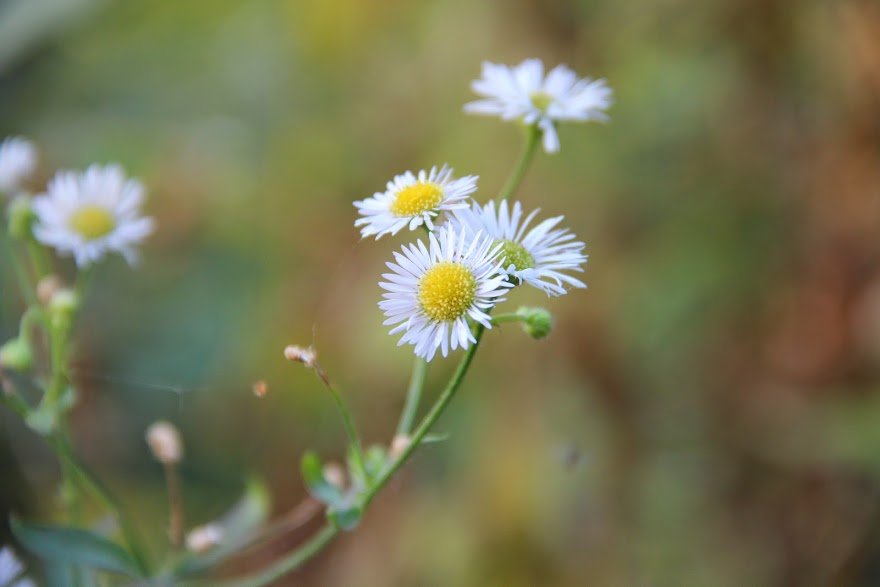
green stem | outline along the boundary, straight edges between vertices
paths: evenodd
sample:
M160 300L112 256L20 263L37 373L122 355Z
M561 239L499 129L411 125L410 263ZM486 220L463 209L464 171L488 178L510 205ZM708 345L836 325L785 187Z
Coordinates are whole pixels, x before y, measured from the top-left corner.
M417 413L424 384L427 367L427 362L422 358L417 356L414 363L411 377L407 392L406 399L397 430L397 435L409 435Z
M423 419L416 430L411 441L400 455L384 470L382 474L363 496L363 505L365 509L379 492L410 457L423 439L442 414L460 387L471 364L485 329L482 325L477 325L475 331L476 342L470 346L446 387L428 413ZM262 587L296 569L319 553L340 531L329 523L304 544L261 572L243 579L213 584L222 587ZM203 582L195 585L205 585Z
M504 323L525 321L525 317L519 313L514 312L510 313L506 313L497 315L491 318L493 326Z
M21 260L16 254L11 242L5 238L5 243L13 268L17 281L27 304L32 307L39 307L39 303L34 286L32 285L31 280L27 270Z
M498 195L498 200L503 201L509 198L518 188L533 158L540 140L541 131L535 124L527 128L527 138L519 158L511 174Z
M149 567L144 556L136 531L123 514L120 506L112 494L96 475L90 471L86 465L80 461L74 453L67 439L58 433L46 438L50 445L62 460L63 466L68 468L76 477L84 487L90 491L97 501L113 513L119 524L123 535L139 569L146 575L149 571Z
M352 450L353 465L358 471L363 479L367 479L365 463L362 447L357 430L354 424L353 418L342 397L331 383L327 375L316 362L313 366L317 374L326 387L330 392L340 414L343 422L343 426L348 437Z
M48 274L50 270L51 263L45 249L35 240L33 236L27 238L27 244L35 270L37 278L37 282Z

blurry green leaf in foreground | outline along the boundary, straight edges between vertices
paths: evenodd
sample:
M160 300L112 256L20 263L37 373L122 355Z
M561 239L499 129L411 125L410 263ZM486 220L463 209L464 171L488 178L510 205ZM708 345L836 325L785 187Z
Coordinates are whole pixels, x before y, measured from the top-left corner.
M140 577L141 573L132 557L122 547L95 533L81 529L57 526L41 525L24 523L14 517L9 522L15 536L23 546L38 556L54 563L79 566L119 573L132 577Z

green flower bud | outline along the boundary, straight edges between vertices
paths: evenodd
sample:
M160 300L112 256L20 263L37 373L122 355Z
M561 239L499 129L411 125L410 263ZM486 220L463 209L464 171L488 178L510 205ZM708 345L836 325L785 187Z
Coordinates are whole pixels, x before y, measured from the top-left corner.
M69 328L80 305L79 295L74 291L66 288L61 288L54 293L49 303L49 314L53 327L64 329Z
M29 344L21 338L16 338L5 343L0 349L0 367L11 369L23 373L27 372L32 368L34 359L32 351Z
M547 336L551 331L553 327L553 319L551 313L545 309L541 308L534 308L522 307L517 310L517 314L523 318L522 326L525 332L534 339L541 339Z
M10 236L16 239L23 239L27 238L31 235L31 231L35 216L31 206L31 202L29 198L24 196L18 196L10 202L7 210L8 218L8 229Z

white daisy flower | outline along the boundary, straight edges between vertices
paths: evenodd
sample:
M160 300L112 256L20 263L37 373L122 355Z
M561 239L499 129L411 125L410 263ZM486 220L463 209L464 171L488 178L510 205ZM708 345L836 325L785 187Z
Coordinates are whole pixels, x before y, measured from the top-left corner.
M35 583L29 579L21 577L24 568L22 564L10 547L4 546L0 551L0 586L7 587L35 587Z
M443 212L467 207L466 198L476 190L477 176L468 176L456 179L452 177L452 169L445 165L439 169L435 166L429 171L422 170L416 175L408 171L389 181L385 192L377 192L370 198L353 203L363 217L355 221L355 226L361 226L361 232L364 237L375 235L377 239L385 234L395 234L406 226L412 230L423 224L433 231L433 219Z
M546 152L553 153L559 151L559 141L554 121L571 121L608 120L605 110L612 104L612 91L603 79L578 78L574 72L564 65L558 65L545 76L543 63L538 59L529 59L513 67L487 62L483 63L481 78L472 82L472 91L484 98L464 105L465 112L482 115L498 116L504 120L520 120L529 125L537 124L543 134L543 145Z
M37 219L34 229L35 237L45 244L54 247L60 254L73 254L79 267L83 267L97 261L110 251L116 251L122 254L130 264L136 263L138 256L135 247L152 232L154 224L152 218L141 217L140 208L144 195L144 188L139 181L127 178L119 165L92 165L83 173L68 171L58 172L50 182L47 191L34 199L33 206Z
M443 357L447 356L449 349L467 348L476 341L468 322L468 318L490 329L491 323L487 311L500 301L510 285L501 272L497 257L499 248L493 245L493 239L477 234L470 238L465 232L441 228L430 234L428 247L420 240L403 248L401 253L394 253L396 263L386 263L393 272L381 275L386 281L378 284L387 291L379 305L387 317L383 325L396 325L389 334L404 333L398 344L414 344L416 355L431 360L439 347Z
M587 260L587 256L582 252L585 246L583 242L575 241L575 236L568 229L555 228L564 217L560 216L544 220L529 230L529 225L540 210L534 210L524 220L521 204L516 201L510 210L507 201L502 201L496 210L495 203L491 201L483 207L475 202L471 208L456 212L452 224L464 228L471 236L480 233L489 236L500 246L500 256L503 273L515 278L520 283L525 282L552 296L566 294L565 286L580 288L586 287L584 283L563 271L584 271L582 266Z
M11 137L5 139L0 145L0 193L12 194L21 188L23 180L27 179L36 169L37 161L37 150L31 142L21 137Z

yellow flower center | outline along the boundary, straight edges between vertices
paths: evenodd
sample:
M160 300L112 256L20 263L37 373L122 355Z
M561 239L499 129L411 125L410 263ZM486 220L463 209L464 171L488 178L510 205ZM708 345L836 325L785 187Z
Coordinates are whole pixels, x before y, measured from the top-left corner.
M441 262L428 270L420 279L418 293L418 299L423 310L428 317L436 322L454 320L464 315L474 302L477 284L476 279L471 271L463 265L453 262Z
M501 245L499 257L505 270L513 263L516 270L522 270L534 267L535 262L534 258L524 246L511 240L503 239L495 241L494 245Z
M538 92L533 92L530 96L533 105L538 109L545 112L553 101L553 96L546 92L542 91L536 91Z
M96 205L87 205L82 207L72 214L69 220L69 227L87 240L94 240L104 236L113 231L115 227L115 218L106 208Z
M443 192L439 186L433 183L426 183L420 182L402 189L398 192L395 200L390 207L390 211L396 216L401 217L414 216L433 209L437 207L442 199Z

